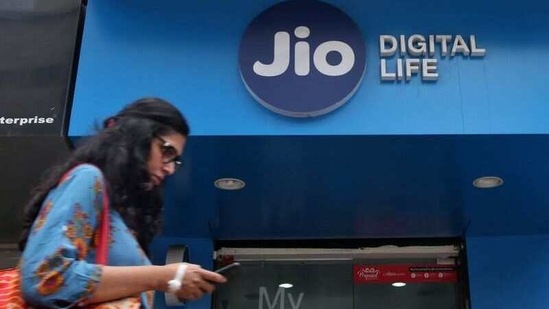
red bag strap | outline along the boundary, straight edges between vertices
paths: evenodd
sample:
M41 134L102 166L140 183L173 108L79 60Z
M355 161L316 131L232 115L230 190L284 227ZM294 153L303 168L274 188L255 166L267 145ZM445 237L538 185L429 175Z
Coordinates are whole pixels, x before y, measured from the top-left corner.
M107 265L108 263L108 250L110 239L110 221L109 202L106 185L105 177L102 175L104 180L102 189L103 201L101 216L100 221L98 228L98 233L96 255L96 264ZM61 178L60 182L66 179L72 171L80 165L77 165L64 174Z
M107 265L108 263L108 249L110 241L110 220L109 201L107 193L106 183L104 180L103 193L103 207L99 226L98 239L96 254L96 264Z

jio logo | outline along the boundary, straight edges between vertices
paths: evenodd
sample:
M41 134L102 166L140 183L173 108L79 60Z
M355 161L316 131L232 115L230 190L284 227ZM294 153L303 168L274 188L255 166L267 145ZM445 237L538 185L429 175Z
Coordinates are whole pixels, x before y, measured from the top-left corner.
M239 63L241 76L248 90L257 101L272 111L291 117L312 117L325 114L343 105L358 89L365 70L365 45L363 37L355 23L341 10L331 5L317 1L292 0L277 4L264 11L251 22L242 39L239 52Z

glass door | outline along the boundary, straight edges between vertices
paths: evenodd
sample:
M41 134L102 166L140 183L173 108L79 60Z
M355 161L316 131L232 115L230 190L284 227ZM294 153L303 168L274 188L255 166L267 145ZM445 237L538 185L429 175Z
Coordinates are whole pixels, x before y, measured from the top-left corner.
M422 254L420 248L415 248L413 252L407 249L383 251L355 249L258 249L254 255L254 249L225 248L217 252L219 266L238 260L242 265L236 272L228 274L230 281L226 284L219 286L214 296L214 309L221 309L461 309L463 302L459 287L459 274L456 262L459 250L449 247L436 251L431 247Z

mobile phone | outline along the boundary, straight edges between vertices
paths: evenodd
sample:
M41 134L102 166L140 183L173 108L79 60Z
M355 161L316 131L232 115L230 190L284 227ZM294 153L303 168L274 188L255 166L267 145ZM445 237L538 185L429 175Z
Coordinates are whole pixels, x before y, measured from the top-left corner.
M230 264L216 270L214 271L217 273L224 275L234 272L240 265L240 263L239 262L235 262Z

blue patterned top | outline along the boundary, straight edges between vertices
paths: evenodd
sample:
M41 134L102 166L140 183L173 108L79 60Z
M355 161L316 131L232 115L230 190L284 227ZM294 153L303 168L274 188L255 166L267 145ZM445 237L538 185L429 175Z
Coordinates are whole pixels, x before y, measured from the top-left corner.
M28 241L21 260L22 290L25 300L32 305L50 308L69 308L92 295L101 277L101 268L95 264L95 255L97 232L100 220L100 214L103 207L103 193L104 181L101 171L93 165L83 164L73 169L63 181L48 194L32 227ZM150 262L119 214L111 207L110 211L111 239L108 250L108 265L113 266L127 266L150 265ZM141 295L142 308L152 308L152 291Z

